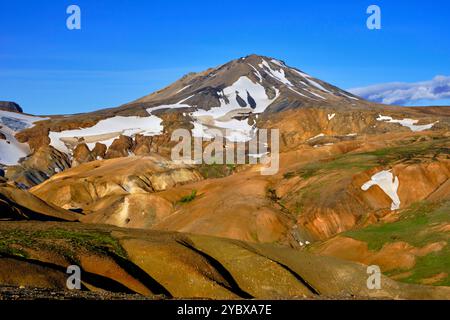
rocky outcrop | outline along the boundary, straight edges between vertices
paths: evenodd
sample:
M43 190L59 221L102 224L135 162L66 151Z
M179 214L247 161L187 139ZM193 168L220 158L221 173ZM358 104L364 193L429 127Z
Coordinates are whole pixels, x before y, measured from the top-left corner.
M151 153L157 152L157 146L153 145L153 137L145 136L139 134L135 136L135 141L134 145L133 150L132 150L135 155L147 155Z
M22 113L23 111L23 110L17 103L13 102L4 101L0 101L0 110L4 110L14 112Z
M20 165L8 167L7 175L8 179L14 182L22 188L26 189L39 184L45 181L50 177L57 173L61 172L67 169L71 166L68 156L66 154L62 153L50 146L43 146L38 149L30 156L25 159Z
M76 167L80 164L92 161L96 159L91 152L88 147L85 143L81 143L83 144L76 145L78 146L74 149L72 163L72 167Z
M134 143L132 138L127 136L121 135L117 140L116 138L108 149L105 155L105 159L110 159L124 157L129 156L133 147Z
M107 149L107 146L101 143L96 143L91 153L94 159L96 160L100 160L104 158L105 158L106 153Z
M81 164L97 160L101 160L105 158L107 150L106 145L97 142L91 151L88 146L84 143L78 144L75 148L73 152L72 161L72 167L75 167ZM113 154L116 151L112 151Z
M33 188L31 192L44 200L66 209L81 209L86 215L95 214L86 220L105 223L113 223L117 225L142 227L151 225L154 219L171 212L171 204L152 195L155 192L159 192L180 185L201 180L201 175L192 167L174 164L158 156L150 156L146 157L132 157L90 162L81 165L54 176L45 182Z
M30 193L7 184L0 185L0 220L28 220L51 221L78 221L79 215L69 211L60 208L46 202L34 196Z

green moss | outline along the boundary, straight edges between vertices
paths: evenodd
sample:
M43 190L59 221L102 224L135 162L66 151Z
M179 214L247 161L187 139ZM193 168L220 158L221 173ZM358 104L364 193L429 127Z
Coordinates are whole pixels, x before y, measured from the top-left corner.
M45 249L60 253L73 261L77 255L77 251L82 249L102 254L107 254L111 252L126 259L126 253L117 240L112 237L108 232L88 231L80 231L60 229L51 229L43 231L33 231L9 230L0 232L0 254L5 254L26 257L26 248L41 249ZM69 243L71 246L64 246L61 241Z
M79 231L60 229L50 229L50 230L34 232L33 236L39 239L62 240L68 241L74 248L83 248L101 253L105 253L112 252L122 257L126 258L126 253L119 243L118 240L112 237L109 232L89 231Z
M443 138L430 141L409 142L405 145L396 146L363 153L349 153L316 162L310 163L306 165L295 173L305 179L321 174L327 174L331 171L352 171L352 173L361 172L379 166L391 165L398 162L419 162L425 158L433 160L439 155L446 155L450 154L450 149L446 145L450 144L449 138Z
M367 243L370 250L377 251L381 249L385 244L401 241L408 243L413 246L420 248L432 243L441 242L448 242L448 235L443 232L439 232L430 228L450 222L450 201L446 201L439 203L432 203L424 201L415 204L402 213L400 220L392 223L379 224L370 226L359 230L345 232L344 235ZM413 272L410 276L399 281L411 283L419 283L424 279L429 278L440 273L449 273L450 267L450 247L448 244L441 250L416 259L416 264L412 269L407 271ZM438 285L450 285L450 276L435 284ZM393 270L388 275L397 275L407 270Z
M19 248L19 247L33 243L33 240L28 238L25 232L17 230L14 230L6 232L0 232L0 256L3 255L25 257L29 256L25 251Z
M450 220L448 213L450 209L450 201L439 204L431 203L425 201L414 204L402 214L400 220L392 223L378 224L369 226L359 230L345 232L344 235L367 242L370 250L379 250L387 243L399 241L404 241L416 246L422 246L432 242L442 240L443 235L433 232L427 232L430 225L433 225Z
M438 252L431 253L423 257L419 257L413 270L412 271L412 275L406 278L402 279L403 282L412 283L421 283L422 279L427 279L442 273L447 273L446 277L433 284L439 286L450 286L450 250L447 245L444 249Z
M184 204L187 203L191 202L196 198L197 194L197 190L193 190L190 195L184 196L179 200L179 202Z

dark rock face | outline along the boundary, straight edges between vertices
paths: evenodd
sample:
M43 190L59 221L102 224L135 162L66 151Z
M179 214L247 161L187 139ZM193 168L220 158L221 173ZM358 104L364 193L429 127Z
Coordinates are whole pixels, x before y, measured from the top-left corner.
M0 169L0 177L4 177L5 173L3 169L1 167Z
M8 170L6 174L8 180L13 181L22 189L28 189L46 180L53 175L63 171L71 167L70 161L67 155L57 150L50 146L43 146L36 150L32 155L28 157L18 166L14 166L8 167Z
M247 103L238 95L237 94L236 99L238 103L241 107L246 107L247 105Z
M0 101L0 110L12 111L13 112L18 112L22 113L23 111L23 110L17 103L13 102L4 101Z

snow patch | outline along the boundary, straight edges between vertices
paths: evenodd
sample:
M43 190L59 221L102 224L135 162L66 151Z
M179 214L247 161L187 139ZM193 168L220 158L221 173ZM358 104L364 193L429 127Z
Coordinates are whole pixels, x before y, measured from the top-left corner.
M263 59L261 64L259 64L259 67L267 72L270 76L284 84L288 85L289 86L293 86L291 82L285 77L285 73L283 69L282 68L279 70L273 70L270 66L268 62L264 60Z
M271 62L283 68L284 67L286 66L282 63L282 62L275 59L272 59Z
M81 141L85 142L91 149L98 142L105 144L109 147L109 146L115 139L121 135L129 136L133 136L137 134L141 134L145 136L152 136L161 134L163 130L162 119L153 115L146 117L129 116L131 117L116 116L99 121L98 123L91 127L59 132L50 132L49 137L51 141L50 144L61 152L69 153L70 148L75 146Z
M326 100L326 98L318 94L308 90L304 89L302 89L313 95L321 99Z
M332 113L334 114L328 114L327 116L329 121L331 121L336 115L336 113Z
M394 177L394 176L390 170L388 171L383 171L379 172L372 176L370 181L367 182L360 188L364 191L366 191L372 187L372 186L377 185L389 196L392 201L391 207L391 211L399 210L401 202L397 193L399 185L399 181L398 177Z
M317 82L313 80L310 78L306 78L307 81L312 85L318 89L327 93L333 94L332 93L332 92L328 90L321 85Z
M224 89L219 93L221 103L220 107L212 108L209 110L198 110L192 114L195 116L211 116L215 118L219 118L236 109L242 109L236 99L238 95L246 102L248 93L252 97L256 104L256 108L251 111L254 113L263 113L269 105L279 97L279 90L276 90L276 95L273 99L269 99L263 86L250 80L248 77L242 76L233 84L231 86Z
M339 91L340 94L350 99L355 100L359 100L359 99L348 95L341 91L340 93Z
M423 125L417 125L415 124L419 122L419 120L410 119L406 118L399 120L401 119L393 119L392 117L388 116L384 116L380 114L376 120L378 121L382 121L390 123L397 123L401 125L402 126L410 128L413 132L418 132L431 129L435 124L439 123L439 121L434 122L434 123Z
M31 151L27 143L21 143L14 137L19 131L33 127L35 122L40 121L47 120L50 118L37 117L23 114L0 110L0 132L5 136L6 140L0 139L0 164L9 166L18 164L20 159L29 155Z
M188 85L184 87L176 92L176 94L177 94L189 88L190 87L192 86L190 85Z
M324 135L326 134L321 133L307 140L309 141L322 137L326 136Z
M148 108L146 110L151 116L151 112L164 109L171 109L186 108L190 108L193 106L183 103L193 97L195 95L192 95L174 104L168 105L162 105L154 107Z
M316 100L303 94L290 87L289 88L290 90L296 93L301 96L305 97L309 99Z

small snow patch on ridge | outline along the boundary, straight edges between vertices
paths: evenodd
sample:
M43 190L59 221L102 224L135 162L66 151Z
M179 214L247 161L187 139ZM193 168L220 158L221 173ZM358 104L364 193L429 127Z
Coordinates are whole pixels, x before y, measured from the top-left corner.
M267 62L268 61L263 60L261 64L259 64L259 67L265 70L270 76L284 84L288 85L289 86L293 86L291 82L285 77L285 73L283 69L282 68L279 70L273 70Z
M177 94L189 88L190 87L192 86L190 85L188 85L184 87L176 92Z
M419 120L410 119L406 118L402 119L393 119L392 117L388 116L384 116L380 114L376 120L391 123L397 123L401 125L402 126L410 128L413 132L418 132L431 129L434 125L438 123L439 121L434 122L434 123L423 125L417 125L415 124L419 122Z
M392 201L391 207L391 211L399 210L401 202L397 193L399 185L399 181L398 177L394 177L394 176L390 170L388 171L384 170L384 171L379 172L372 176L370 181L366 182L361 188L364 192L365 191L369 190L372 186L377 185L389 196Z
M324 135L326 134L321 133L307 140L309 141L322 137L326 136Z
M328 120L331 121L336 115L336 113L332 113L334 114L328 114Z

